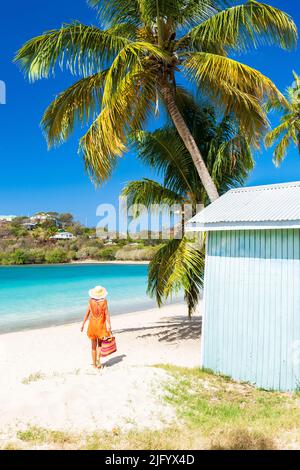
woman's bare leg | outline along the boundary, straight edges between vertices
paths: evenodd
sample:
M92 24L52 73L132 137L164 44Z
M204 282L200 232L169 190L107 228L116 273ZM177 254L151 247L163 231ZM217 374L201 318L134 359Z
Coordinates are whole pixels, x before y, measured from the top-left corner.
M97 340L93 340L92 338L91 342L92 350L92 355L93 367L97 368Z
M98 348L97 355L98 367L101 367L101 340L98 340Z

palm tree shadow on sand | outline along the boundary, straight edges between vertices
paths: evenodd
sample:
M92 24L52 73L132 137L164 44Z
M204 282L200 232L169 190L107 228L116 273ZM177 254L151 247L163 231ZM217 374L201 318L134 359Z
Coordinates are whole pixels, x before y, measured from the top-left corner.
M202 317L195 317L190 319L185 316L175 316L172 320L168 319L167 321L162 320L155 325L147 327L134 328L118 330L116 333L120 333L137 332L137 338L142 339L148 337L152 337L156 336L160 342L173 342L182 339L195 339L200 338L202 325Z

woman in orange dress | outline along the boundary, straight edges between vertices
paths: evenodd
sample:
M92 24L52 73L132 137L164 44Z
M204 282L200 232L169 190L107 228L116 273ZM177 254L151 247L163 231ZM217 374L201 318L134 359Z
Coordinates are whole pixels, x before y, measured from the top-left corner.
M107 337L111 336L111 327L110 316L108 310L108 306L106 298L107 292L105 288L101 286L97 286L90 290L89 293L90 298L86 313L83 320L81 331L83 332L86 321L89 319L89 323L87 332L87 336L91 339L92 353L93 367L96 368L101 367L101 340ZM97 346L99 351L98 358L97 357ZM99 363L97 367L97 358Z

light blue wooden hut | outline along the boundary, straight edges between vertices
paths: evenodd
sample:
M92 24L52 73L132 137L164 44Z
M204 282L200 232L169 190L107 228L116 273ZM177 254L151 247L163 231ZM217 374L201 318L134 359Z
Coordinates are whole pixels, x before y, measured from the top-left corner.
M300 182L234 189L228 192L195 216L186 224L189 231L202 231L207 233L203 317L202 356L202 366L218 373L226 374L237 380L249 382L265 389L288 391L300 388Z

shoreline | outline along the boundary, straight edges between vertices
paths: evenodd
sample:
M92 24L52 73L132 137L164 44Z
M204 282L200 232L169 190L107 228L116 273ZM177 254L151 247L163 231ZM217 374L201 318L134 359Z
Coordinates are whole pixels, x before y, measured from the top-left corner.
M186 305L184 301L179 300L178 302L174 302L169 304L166 304L161 307L151 307L119 314L111 315L111 319L112 323L115 321L119 322L121 319L125 321L127 319L137 318L143 314L150 313L150 312L155 313L160 312L173 307L180 307L184 309ZM69 322L67 321L63 323L59 324L55 324L42 326L30 327L24 329L0 333L1 337L8 335L19 334L33 332L38 333L49 329L57 329L67 327L71 327L78 326L82 323L82 319L80 320L72 320Z
M24 333L32 331L38 332L39 330L43 330L53 328L58 328L66 326L71 326L78 325L82 323L82 319L78 320L70 319L70 321L65 321L61 323L56 324L50 323L44 325L30 326L20 329L14 329L10 331L6 331L0 332L0 337L7 335L20 333ZM159 310L170 307L181 305L184 309L185 305L184 300L179 299L178 301L174 301L165 304L161 307L156 306L152 306L141 308L137 310L130 311L123 313L111 314L112 323L115 319L117 320L121 318L134 316L138 316L144 313L155 310L161 311ZM83 312L82 317L83 318L84 314Z
M151 261L136 261L128 260L130 261L118 260L112 260L104 261L88 259L86 260L73 260L67 263L43 263L39 264L37 263L19 264L21 265L13 264L0 264L0 267L6 268L17 267L30 267L57 266L61 266L82 265L93 265L97 264L102 265L110 265L108 264L115 265L148 265Z

